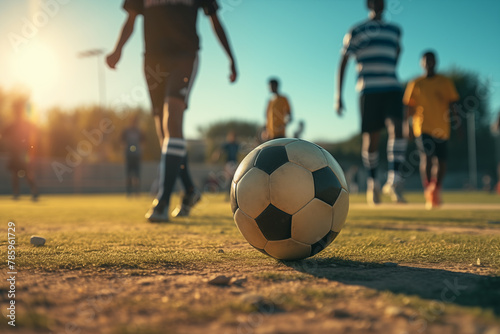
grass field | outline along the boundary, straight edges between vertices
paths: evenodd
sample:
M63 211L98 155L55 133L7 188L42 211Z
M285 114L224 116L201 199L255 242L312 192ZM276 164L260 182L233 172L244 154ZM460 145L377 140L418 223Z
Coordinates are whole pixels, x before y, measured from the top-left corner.
M384 204L376 208L366 207L363 195L351 195L351 208L346 225L333 244L313 258L294 262L281 262L265 256L251 247L242 237L233 222L229 205L224 195L206 195L189 218L178 219L166 224L145 223L143 216L151 201L147 196L131 199L118 195L45 196L35 204L26 197L16 202L0 196L0 217L1 277L7 277L8 221L16 222L16 328L10 327L7 317L0 319L0 332L5 333L285 333L461 333L500 334L500 197L481 193L444 193L445 204L441 210L425 211L421 193L408 194L409 205ZM6 316L9 288L6 279L2 279L0 286L2 313ZM48 239L45 247L30 246L31 235L39 235ZM212 278L218 278L220 285L212 284Z

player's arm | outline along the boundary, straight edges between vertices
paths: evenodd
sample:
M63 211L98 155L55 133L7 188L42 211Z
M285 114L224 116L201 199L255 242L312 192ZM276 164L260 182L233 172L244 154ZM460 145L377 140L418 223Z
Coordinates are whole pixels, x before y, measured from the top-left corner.
M106 62L110 68L115 69L116 64L117 64L121 57L121 54L123 47L129 39L133 32L136 18L139 13L132 11L128 11L128 15L123 26L116 46L113 52L106 57Z
M210 18L214 32L222 45L225 51L229 58L230 62L230 72L231 70L230 79L231 82L235 82L237 77L237 73L235 60L233 54L230 44L224 29L218 17L216 11L210 15Z
M342 93L345 72L349 58L349 54L345 52L344 53L339 64L338 74L337 79L337 88L335 106L336 111L339 116L343 116L342 115L344 108Z

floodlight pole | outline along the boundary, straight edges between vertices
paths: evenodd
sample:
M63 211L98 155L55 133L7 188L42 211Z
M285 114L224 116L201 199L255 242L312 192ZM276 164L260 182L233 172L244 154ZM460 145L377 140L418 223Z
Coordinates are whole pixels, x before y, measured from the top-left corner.
M469 182L472 189L477 189L477 171L476 148L476 142L475 119L475 114L472 110L471 112L467 113L467 126L468 140L469 174Z
M96 56L97 60L97 66L98 84L99 104L101 108L105 106L106 102L106 92L105 75L103 65L104 67L104 62L101 57L105 53L105 49L91 49L79 53L78 56L80 58L84 58Z

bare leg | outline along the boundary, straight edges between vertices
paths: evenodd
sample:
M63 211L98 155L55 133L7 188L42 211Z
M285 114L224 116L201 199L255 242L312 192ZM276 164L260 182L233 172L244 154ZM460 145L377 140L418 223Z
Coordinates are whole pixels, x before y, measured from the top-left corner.
M420 154L420 171L422 182L424 188L431 182L432 178L432 157L428 157L428 156L424 154Z

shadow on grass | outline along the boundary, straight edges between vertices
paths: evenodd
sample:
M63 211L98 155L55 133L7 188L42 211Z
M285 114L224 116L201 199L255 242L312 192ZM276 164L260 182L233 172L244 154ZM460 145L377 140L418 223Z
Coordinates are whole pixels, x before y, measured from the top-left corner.
M309 259L301 261L283 261L284 264L300 272L310 274L319 278L323 278L345 284L361 286L382 291L387 291L397 294L413 295L425 299L471 307L479 307L483 309L492 309L496 315L500 315L500 277L488 276L483 276L475 274L456 272L440 269L432 269L401 266L392 263L382 264L369 262L349 261L333 258L328 259Z

